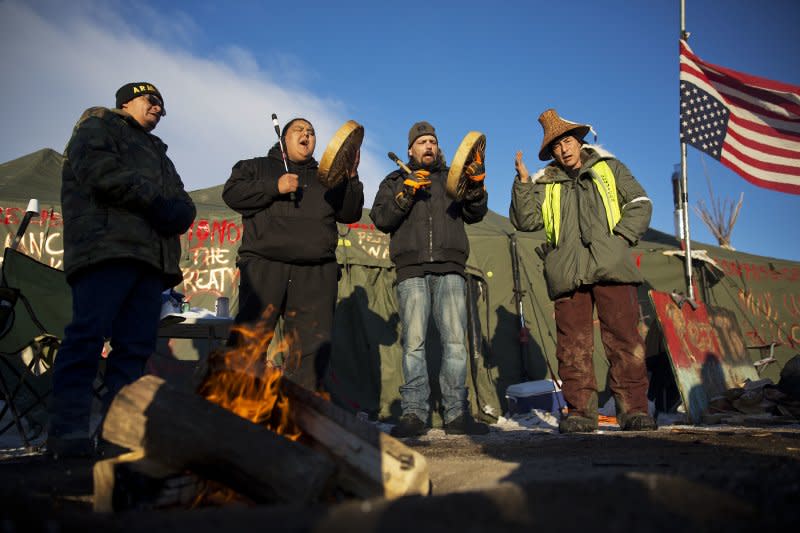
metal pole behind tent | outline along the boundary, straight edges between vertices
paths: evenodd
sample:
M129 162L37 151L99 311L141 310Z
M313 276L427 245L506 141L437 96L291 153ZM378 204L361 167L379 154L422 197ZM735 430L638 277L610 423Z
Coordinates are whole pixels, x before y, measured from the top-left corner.
M522 378L526 380L530 379L530 375L527 368L527 355L528 345L530 341L530 333L527 327L524 311L523 301L524 291L521 285L519 258L517 247L516 233L509 234L514 298L520 323L520 328L518 337L518 341L520 349L520 357Z
M688 196L687 161L687 149L686 144L681 138L681 186L683 219L685 264L685 276L687 287L687 296L690 301L694 302L694 291L692 277L691 243L689 221ZM689 34L686 30L685 23L685 0L680 0L680 40L688 41ZM680 73L680 64L679 66L679 75Z

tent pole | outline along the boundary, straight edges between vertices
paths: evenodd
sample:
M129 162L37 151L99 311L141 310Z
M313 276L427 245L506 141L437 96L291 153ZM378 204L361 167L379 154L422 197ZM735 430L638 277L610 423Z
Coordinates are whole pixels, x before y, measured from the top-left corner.
M689 300L693 302L695 298L692 277L691 240L690 235L688 199L687 158L687 150L685 141L681 140L681 187L683 219L684 233L683 231L685 259L685 276L687 287L687 296ZM688 41L689 34L686 30L685 23L685 0L680 0L680 39ZM679 75L680 73L680 64L679 66Z

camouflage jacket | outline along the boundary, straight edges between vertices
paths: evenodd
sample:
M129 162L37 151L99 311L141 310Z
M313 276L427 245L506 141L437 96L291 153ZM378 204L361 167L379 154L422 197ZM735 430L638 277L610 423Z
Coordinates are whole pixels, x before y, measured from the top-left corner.
M183 280L179 264L181 249L179 235L161 235L150 221L155 204L171 199L177 199L195 208L173 164L166 154L167 146L160 138L147 132L127 113L119 110L95 107L86 110L76 125L64 153L61 199L64 222L64 268L68 278L81 269L109 260L128 259L143 262L163 273L165 288L179 284Z

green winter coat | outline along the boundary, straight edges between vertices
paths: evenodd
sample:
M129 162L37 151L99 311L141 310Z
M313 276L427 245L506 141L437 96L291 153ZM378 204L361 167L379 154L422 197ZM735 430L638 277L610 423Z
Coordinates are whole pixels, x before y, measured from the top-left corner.
M584 145L581 152L582 163L578 176L572 179L555 161L536 173L527 184L515 178L509 218L516 229L523 231L535 231L543 228L542 206L547 183L561 183L561 220L557 246L544 257L544 270L549 296L554 300L573 291L582 285L607 282L640 284L644 279L633 260L629 247L635 246L648 227L652 212L652 205L644 190L625 165L597 146ZM603 159L612 170L615 179L621 218L611 231L601 196L590 175L592 166Z
M64 222L64 269L68 279L79 270L108 260L123 259L136 260L151 265L164 275L165 289L183 282L179 263L181 249L179 235L161 235L150 221L157 202L173 199L188 203L194 212L194 206L173 164L166 155L167 147L158 137L145 131L129 114L121 110L97 107L86 110L76 125L64 153L61 199Z

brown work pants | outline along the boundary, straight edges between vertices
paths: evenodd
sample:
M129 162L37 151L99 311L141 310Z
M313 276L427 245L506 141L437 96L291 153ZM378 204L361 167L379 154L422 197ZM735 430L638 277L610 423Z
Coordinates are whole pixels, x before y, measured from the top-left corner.
M563 395L571 410L588 417L597 417L597 387L593 362L594 341L593 328L593 307L596 307L601 331L601 337L610 366L609 384L622 413L648 412L647 397L648 382L645 363L645 347L638 330L639 312L635 286L625 284L596 284L582 286L572 293L555 301L555 317L557 329L557 356Z

